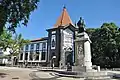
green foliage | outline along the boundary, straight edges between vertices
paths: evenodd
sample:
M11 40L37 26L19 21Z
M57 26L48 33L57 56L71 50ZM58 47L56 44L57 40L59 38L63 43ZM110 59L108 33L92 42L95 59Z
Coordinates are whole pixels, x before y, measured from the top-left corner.
M24 45L29 43L31 41L23 39L21 34L17 35L17 33L14 37L12 34L13 33L11 33L5 29L4 30L3 32L0 36L0 48L2 48L5 52L7 48L10 48L12 52L10 53L13 55L18 55L20 52L20 48L24 46Z
M7 28L11 31L15 32L15 28L21 23L26 26L28 22L29 18L30 15L32 11L34 11L37 7L37 3L38 5L39 0L0 0L0 33L2 33L3 29L4 28L6 23L7 23L10 25L5 27Z
M92 44L92 59L93 63L101 66L102 67L114 67L118 66L116 64L120 63L119 60L120 62L120 31L118 30L118 26L117 26L113 23L102 23L104 24L100 27L102 28L92 29L87 29L87 31L90 35L90 37L92 42L91 46Z
M25 40L23 39L21 34L17 35L14 35L16 36L12 39L8 41L10 42L7 42L11 44L9 46L12 51L11 54L15 56L19 54L20 52L21 47L25 46L24 45L29 43L30 41L29 40Z
M1 48L2 46L3 50L7 50L5 49L8 48L10 43L8 43L10 39L11 41L12 35L12 34L4 28L4 30L2 34L0 36L0 46Z

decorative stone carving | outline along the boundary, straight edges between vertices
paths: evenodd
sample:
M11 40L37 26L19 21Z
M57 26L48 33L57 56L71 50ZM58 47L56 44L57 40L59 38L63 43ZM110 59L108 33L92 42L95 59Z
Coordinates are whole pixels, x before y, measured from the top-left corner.
M83 49L84 51L83 47L83 43L81 41L78 45L78 51L77 56L79 57L77 57L79 62L77 63L82 66L85 64L83 62L84 58L84 54Z

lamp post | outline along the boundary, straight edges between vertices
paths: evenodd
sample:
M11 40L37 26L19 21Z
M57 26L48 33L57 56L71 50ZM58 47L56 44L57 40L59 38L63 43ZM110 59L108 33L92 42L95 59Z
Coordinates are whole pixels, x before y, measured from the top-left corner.
M56 56L53 56L52 59L53 63L52 61L52 69L53 69L55 65L53 64L55 64L54 61L56 58Z

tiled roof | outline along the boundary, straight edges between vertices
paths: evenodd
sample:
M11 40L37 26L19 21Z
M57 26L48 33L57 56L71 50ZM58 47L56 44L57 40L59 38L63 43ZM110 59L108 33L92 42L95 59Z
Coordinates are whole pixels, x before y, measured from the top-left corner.
M71 24L73 25L72 20L71 22L70 16L69 16L67 11L65 7L64 7L61 15L58 19L55 25L54 24L54 28L58 28L59 26L63 26Z
M35 42L40 41L47 40L47 37L43 37L45 38L40 38L32 40L31 41L31 42Z

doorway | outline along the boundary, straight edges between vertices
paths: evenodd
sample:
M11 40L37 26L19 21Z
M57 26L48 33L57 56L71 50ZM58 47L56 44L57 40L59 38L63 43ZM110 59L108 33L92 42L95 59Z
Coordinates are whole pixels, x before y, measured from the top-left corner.
M70 65L73 65L73 56L72 51L66 51L65 54L65 63L67 66L68 62Z

